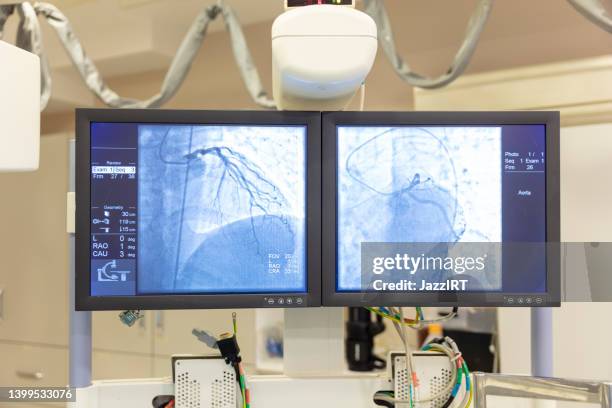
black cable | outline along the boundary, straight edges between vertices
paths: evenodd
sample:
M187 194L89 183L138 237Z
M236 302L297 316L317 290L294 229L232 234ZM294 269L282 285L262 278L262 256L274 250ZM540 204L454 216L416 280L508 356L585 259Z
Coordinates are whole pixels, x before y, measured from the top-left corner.
M222 335L220 339L217 341L217 345L223 358L224 358L227 364L231 365L234 369L237 381L242 391L242 387L240 383L240 366L239 366L241 362L240 349L235 335Z
M387 394L386 395L385 391L378 391L380 392L376 392L373 398L373 402L378 406L382 406L388 408L394 408L395 404L392 402L385 400L376 398L380 395L387 397L391 396Z

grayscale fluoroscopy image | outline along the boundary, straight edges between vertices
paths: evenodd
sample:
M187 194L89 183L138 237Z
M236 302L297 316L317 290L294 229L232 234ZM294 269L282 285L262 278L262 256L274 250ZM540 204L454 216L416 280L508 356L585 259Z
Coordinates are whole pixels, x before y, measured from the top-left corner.
M142 293L253 293L271 291L304 291L306 286L305 259L305 150L306 130L300 126L187 126L147 125L139 127L139 222L138 291Z
M360 127L344 126L338 128L338 257L338 290L360 290L362 283L361 242L399 243L403 242L424 243L501 242L501 174L502 170L501 127ZM473 275L481 289L495 290L501 288L501 270ZM430 276L433 280L446 278Z

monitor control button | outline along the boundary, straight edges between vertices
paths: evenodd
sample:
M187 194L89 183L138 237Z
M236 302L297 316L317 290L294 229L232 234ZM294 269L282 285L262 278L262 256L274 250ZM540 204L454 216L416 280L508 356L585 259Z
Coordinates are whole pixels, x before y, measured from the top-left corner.
M297 298L296 300L296 304L301 305L303 304L303 299L301 298Z
M286 302L287 305L292 305L293 303L293 299L291 298L287 298L285 302Z
M525 299L525 301L527 304L531 304L532 303L532 299L533 298L529 297Z
M279 298L277 302L279 305L283 305L284 304L284 300L283 298Z
M268 297L267 302L269 305L273 305L275 304L275 300L273 298L269 298Z
M514 298L510 297L507 299L508 304L509 303L510 304L514 304Z
M524 303L524 299L522 298L518 298L517 301L519 304L523 304Z
M535 301L537 304L541 304L543 301L543 299L539 297L538 296L535 300Z

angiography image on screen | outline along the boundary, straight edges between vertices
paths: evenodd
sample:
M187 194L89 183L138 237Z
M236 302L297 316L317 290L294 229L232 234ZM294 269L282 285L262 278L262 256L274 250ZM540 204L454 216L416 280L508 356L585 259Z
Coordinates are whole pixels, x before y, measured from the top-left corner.
M456 126L396 126L337 126L337 290L342 291L358 291L363 288L362 243L448 243L445 247L435 249L435 255L445 256L454 243L476 242L499 243L502 239L502 128L495 126L468 127ZM482 271L474 270L463 274L471 283L470 290L500 290L502 283L501 268L486 268ZM417 278L437 282L456 276L453 271L442 270L430 271Z
M306 184L306 128L301 126L169 125L150 124L138 126L138 209L138 293L237 293L302 292L306 290L305 210Z

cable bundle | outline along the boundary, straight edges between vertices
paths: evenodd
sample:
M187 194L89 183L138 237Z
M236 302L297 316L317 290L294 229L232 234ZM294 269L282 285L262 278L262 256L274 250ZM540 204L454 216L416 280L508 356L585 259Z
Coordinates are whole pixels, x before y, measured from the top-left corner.
M240 354L240 350L237 339L237 316L235 312L232 315L232 320L233 332L223 334L218 338L205 331L193 329L192 333L202 342L214 349L218 349L227 364L232 366L236 375L236 380L240 389L240 393L242 401L241 408L250 408L250 390L247 381L247 376L242 363L242 358Z
M447 408L451 406L455 400L464 382L466 392L458 407L470 407L473 397L473 390L471 382L469 369L456 344L449 336L442 339L437 339L422 347L421 351L438 351L447 355L452 363L455 381L449 398L442 408Z
M247 383L246 373L243 366L241 362L242 361L240 357L230 361L234 368L236 372L236 378L240 389L242 400L242 408L250 408L250 390ZM232 337L236 343L237 348L236 336L237 338L237 323L236 314L235 311L232 315L233 336ZM222 355L224 354L222 349ZM238 351L239 354L239 348Z
M425 319L422 307L416 307L416 317L413 319L403 318L401 308L388 307L366 307L366 309L374 313L392 321L395 324L406 325L412 328L418 329L430 324L440 323L454 318L457 314L459 308L454 307L450 313L438 319L428 320Z
M470 406L473 398L473 391L468 367L456 343L449 337L436 339L421 348L422 351L436 351L446 354L451 362L451 380L442 391L425 399L415 400L414 395L415 388L419 382L417 375L413 369L407 343L406 326L417 329L429 324L437 323L448 320L456 316L458 308L454 308L450 313L438 319L432 320L426 320L421 307L416 307L416 315L414 319L405 318L402 308L370 307L369 310L391 321L403 342L408 373L409 400L397 400L393 391L380 391L375 394L374 400L377 404L391 408L399 404L407 404L412 408L418 403L430 402L449 395L442 408L448 408L452 406L458 408L466 408ZM456 398L463 386L465 389L465 395L457 405Z

